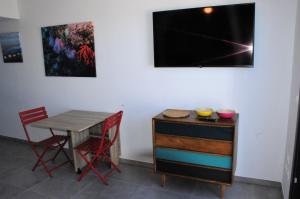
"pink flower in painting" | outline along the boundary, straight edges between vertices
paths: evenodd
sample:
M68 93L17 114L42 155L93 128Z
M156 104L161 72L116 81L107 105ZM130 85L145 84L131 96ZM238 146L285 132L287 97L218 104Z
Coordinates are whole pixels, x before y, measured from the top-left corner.
M58 54L59 54L64 46L64 44L62 40L58 38L56 38L55 41L53 48L54 51Z
M77 47L78 48L82 45L83 45L92 40L93 42L94 37L93 30L93 26L91 22L87 22L89 23L70 24L69 24L67 28L68 30L68 38L69 38L72 45Z

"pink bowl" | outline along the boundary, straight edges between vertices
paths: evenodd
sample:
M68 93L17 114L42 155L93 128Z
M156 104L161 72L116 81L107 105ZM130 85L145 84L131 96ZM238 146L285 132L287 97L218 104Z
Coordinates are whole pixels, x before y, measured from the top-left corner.
M223 118L228 119L232 118L235 114L235 111L234 110L226 109L221 109L223 110L218 110L217 113L219 117Z

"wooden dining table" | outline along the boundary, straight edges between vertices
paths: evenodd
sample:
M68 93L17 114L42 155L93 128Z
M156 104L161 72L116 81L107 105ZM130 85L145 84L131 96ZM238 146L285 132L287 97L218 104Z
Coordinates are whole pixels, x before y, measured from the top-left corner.
M102 112L87 111L79 110L71 110L39 121L31 123L32 128L33 127L47 129L51 129L59 131L63 131L67 132L70 137L69 145L69 149L71 149L73 154L74 166L75 172L80 173L82 169L86 164L81 158L74 148L83 142L87 140L91 133L95 136L101 136L101 125L104 120L114 113ZM115 144L111 147L110 152L110 156L113 162L117 165L119 164L120 148L120 142L119 137ZM109 134L109 138L112 138L114 131L111 129L108 134Z

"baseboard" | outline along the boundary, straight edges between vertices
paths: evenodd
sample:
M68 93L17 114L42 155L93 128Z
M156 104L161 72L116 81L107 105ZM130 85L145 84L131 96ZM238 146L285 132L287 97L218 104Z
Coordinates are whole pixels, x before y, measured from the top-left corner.
M280 182L265 180L252 178L237 176L235 176L235 180L236 182L240 182L244 183L260 185L267 186L276 187L281 188L281 184Z
M282 183L273 181L257 179L245 177L237 176L235 176L235 181L244 183L260 185L267 186L276 187L280 187L281 189L281 184ZM120 158L120 162L124 164L132 165L137 166L149 168L153 169L153 164L151 163L144 162L133 160L126 159ZM0 139L3 139L11 141L18 142L26 143L26 140L21 139L17 138L14 138L6 136L0 135Z
M27 143L27 141L23 139L10 137L2 135L0 135L0 139L2 139L10 141L19 142L23 143Z
M29 145L27 146L31 146L28 144L28 141L23 139L10 137L6 136L0 135L0 140L6 140L12 142L27 144ZM67 146L64 146L64 150L69 151L71 154L71 151L67 148L65 147ZM50 150L55 150L55 148L50 148Z
M153 163L141 162L142 161L131 160L120 158L120 163L131 165L137 166L144 167L152 169L153 167Z

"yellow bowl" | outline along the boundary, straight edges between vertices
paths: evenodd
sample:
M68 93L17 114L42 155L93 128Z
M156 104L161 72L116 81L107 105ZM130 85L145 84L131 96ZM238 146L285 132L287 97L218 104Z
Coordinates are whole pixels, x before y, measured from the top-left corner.
M198 108L197 110L196 108L197 115L203 117L208 117L212 115L213 111L213 109L209 108Z

